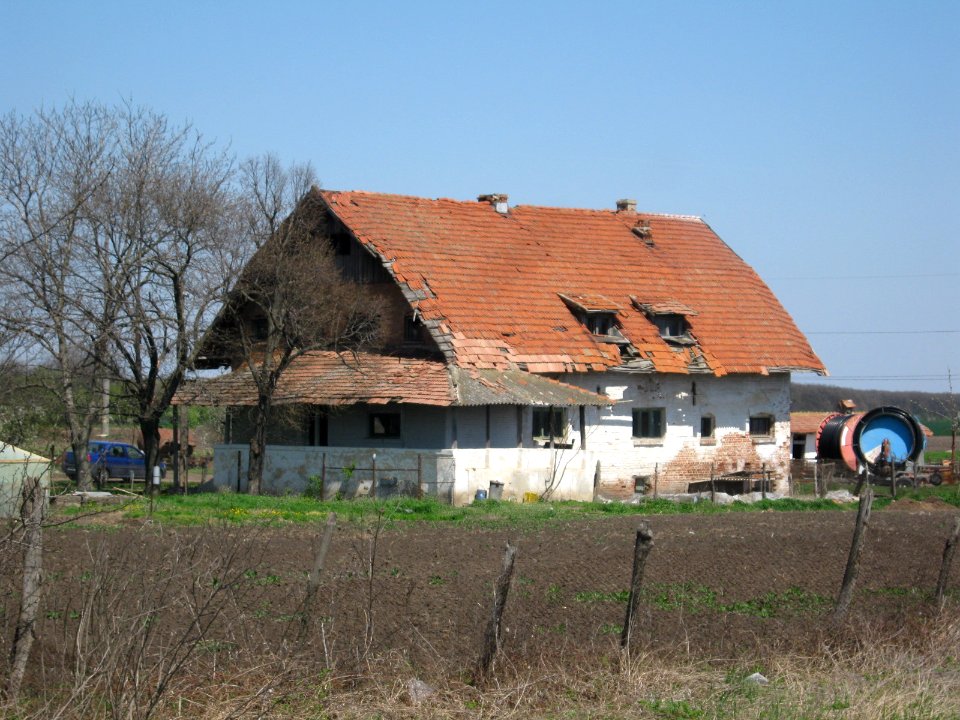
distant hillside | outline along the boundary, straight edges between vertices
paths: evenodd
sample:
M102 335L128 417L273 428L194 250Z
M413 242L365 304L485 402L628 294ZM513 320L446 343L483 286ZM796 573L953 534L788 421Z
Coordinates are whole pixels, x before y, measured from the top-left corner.
M960 408L960 395L944 393L931 393L900 391L864 390L834 386L791 383L791 410L796 411L806 411L835 410L840 400L850 399L855 403L858 410L868 410L883 406L896 406L915 415L938 435L950 434L950 418L956 418Z

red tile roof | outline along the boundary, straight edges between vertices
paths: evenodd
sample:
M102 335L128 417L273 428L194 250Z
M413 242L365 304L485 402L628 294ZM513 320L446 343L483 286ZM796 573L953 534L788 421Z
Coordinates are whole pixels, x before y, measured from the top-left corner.
M272 402L277 405L302 403L333 406L359 403L378 404L396 403L441 406L511 404L550 406L605 405L613 403L609 398L565 383L517 370L489 370L456 368L435 360L395 357L369 353L338 353L331 351L314 351L296 358L281 376ZM256 405L256 390L246 366L224 375L187 384L178 391L174 404L197 405Z
M384 259L391 273L416 306L450 360L460 367L491 368L525 367L540 373L603 370L623 363L618 345L599 341L579 322L560 295L584 298L583 305L595 310L598 304L619 308L618 319L624 337L660 372L685 373L705 365L715 374L762 373L786 369L822 372L824 367L783 307L757 274L699 218L610 211L517 206L502 215L489 203L357 192L318 191L333 213L352 231L359 241ZM637 305L682 310L697 345L679 348L662 339L655 325Z

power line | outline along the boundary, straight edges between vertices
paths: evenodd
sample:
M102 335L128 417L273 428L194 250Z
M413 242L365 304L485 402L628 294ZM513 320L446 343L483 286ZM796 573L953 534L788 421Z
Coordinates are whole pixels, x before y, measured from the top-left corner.
M945 278L960 277L960 273L925 273L923 274L898 274L876 275L852 275L830 276L767 276L767 280L824 280L837 281L860 280L893 280L914 279Z
M808 335L911 335L934 334L960 334L960 330L884 330L866 331L844 330L842 331L804 331Z

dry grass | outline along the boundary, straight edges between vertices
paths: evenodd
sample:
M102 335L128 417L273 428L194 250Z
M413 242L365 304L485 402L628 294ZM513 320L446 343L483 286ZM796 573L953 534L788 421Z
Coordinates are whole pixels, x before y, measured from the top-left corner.
M470 684L466 675L454 673L433 682L429 695L419 700L411 684L418 675L400 653L368 660L362 672L350 675L325 674L311 663L278 654L262 655L257 664L223 677L197 677L190 690L183 685L158 708L155 717L224 720L231 718L539 718L590 719L643 718L725 720L783 718L908 719L960 717L960 620L947 618L929 620L918 634L883 633L869 628L847 628L833 642L806 656L773 653L752 663L648 652L626 656L544 657L522 662L502 657L492 678L483 688ZM8 718L79 717L50 701L42 707L7 709ZM757 670L770 680L768 685L753 684L746 678Z

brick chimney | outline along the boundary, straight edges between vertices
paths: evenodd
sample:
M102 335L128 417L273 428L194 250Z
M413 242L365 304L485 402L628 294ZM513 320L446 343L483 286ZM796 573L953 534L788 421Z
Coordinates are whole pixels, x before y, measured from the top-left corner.
M629 213L636 213L637 203L636 199L621 199L616 201L616 208L618 213L624 212Z
M487 202L494 206L495 210L502 215L506 215L509 209L508 202L508 194L484 194L477 197L478 202Z

